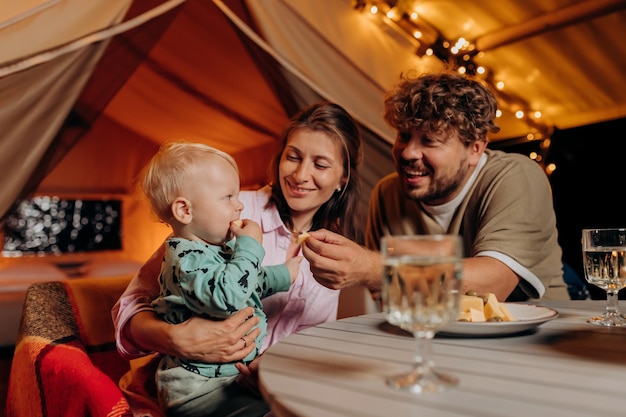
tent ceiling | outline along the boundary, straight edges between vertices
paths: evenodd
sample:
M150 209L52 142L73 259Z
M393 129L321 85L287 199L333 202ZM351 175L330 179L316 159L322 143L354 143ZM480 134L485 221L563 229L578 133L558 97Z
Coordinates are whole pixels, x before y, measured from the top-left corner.
M245 186L252 187L264 182L268 162L287 117L280 103L229 23L210 1L188 1L183 7L147 57L105 109L102 115L112 122L157 146L166 141L180 139L207 143L231 154L238 160Z
M488 1L480 0L444 1L392 0L383 2L361 2L365 12L371 4L378 3L383 8L388 5L405 12L418 11L417 25L424 24L440 34L442 38L454 42L461 37L474 44L479 54L474 57L474 62L487 68L490 83L505 82L501 93L501 104L508 104L512 110L524 109L542 112L541 123L549 127L563 129L626 117L626 78L623 73L626 63L626 44L623 40L626 30L626 0L540 0L528 1L510 0ZM504 124L500 139L524 134L528 127L510 120Z
M547 0L535 1L501 0L497 2L470 0L459 2L389 0L384 3L408 10L413 9L445 39L454 40L462 37L476 44L482 52L473 59L488 69L490 82L504 81L504 87L499 93L501 106L506 110L499 123L503 130L490 140L521 138L538 127L548 132L619 118L626 116L626 77L622 76L626 63L626 44L622 40L626 23L626 0ZM106 109L104 115L144 138L157 142L183 136L194 141L209 137L212 144L235 154L271 145L286 117L274 95L223 15L217 14L212 2L188 1L152 52ZM291 9L305 20L318 22L340 14L325 13L324 3L329 2L327 11L338 7L351 9L348 13L359 13L352 1L325 0L311 8L307 1L275 0L265 3ZM536 121L529 115L526 120L516 119L511 113L519 109L540 111L543 117ZM246 106L246 123L240 123L238 110ZM376 57L364 42L360 49ZM318 34L324 37L326 29L322 26ZM380 83L388 88L389 79ZM397 37L387 28L382 28L389 34Z
M163 141L178 138L203 141L232 153L241 164L247 186L264 182L269 156L291 110L285 107L286 96L306 93L277 89L251 55L241 30L219 9L222 2L251 25L254 31L272 47L284 66L297 68L286 78L309 77L303 83L321 95L339 102L375 133L391 141L394 135L382 122L382 97L401 72L423 64L429 59L418 56L416 43L378 17L366 16L370 0L212 0L183 0L163 35L94 122L81 147L98 149L102 140L124 144L139 138L145 151L138 160L143 163ZM626 24L626 0L466 0L462 1L378 0L377 4L417 10L421 19L443 38L451 41L463 37L479 48L474 60L487 68L490 82L504 81L504 88L499 91L501 106L513 111L518 106L542 112L541 124L549 129L564 129L626 117L626 45L623 41ZM127 10L144 3L146 10L166 1L156 0L121 0L92 2L29 0L22 2L14 0L0 6L0 32L3 36L0 69L17 60L117 24ZM492 141L523 137L534 128L507 111L500 120L501 132L491 137ZM47 184L53 189L63 181L66 188L71 167L48 178ZM130 179L121 176L115 185L109 175L99 181L108 182L111 189L125 189ZM7 115L0 125L13 129L16 143L22 143L13 119ZM123 62L107 61L104 71L112 73L124 70ZM0 77L9 87L24 73ZM119 167L129 166L119 154ZM30 150L19 148L19 152L33 154ZM40 134L23 134L30 139ZM23 13L30 6L34 14ZM14 155L7 160L22 160ZM86 15L99 17L87 20Z
M196 2L187 3L137 70L106 108L105 115L128 129L157 143L169 140L183 138L194 141L202 141L210 137L213 145L227 152L235 154L242 149L250 149L274 142L281 131L275 128L285 122L285 114L262 75L228 23L210 2Z
M266 172L270 157L290 113L301 104L321 96L342 104L366 127L366 150L362 171L364 201L373 183L394 168L387 146L378 136L392 142L394 134L382 121L383 96L403 71L428 69L437 60L419 55L419 43L380 18L365 11L366 0L19 0L0 1L0 127L2 131L0 166L12 174L1 178L0 219L21 193L30 192L88 195L121 195L130 200L136 175L162 142L179 138L202 141L230 152L238 160L246 188L267 182ZM498 92L501 106L513 111L517 105L541 112L547 130L571 128L626 117L626 43L626 0L477 0L449 1L419 0L379 0L379 4L416 9L437 35L451 41L463 36L483 51L473 59L488 69L489 82L504 81L504 88ZM143 206L129 217L128 250L140 259L151 254L155 231L146 224L148 208ZM226 4L273 52L263 51L281 65L280 71L261 63L246 30L241 29L219 5ZM506 111L498 123L502 129L491 141L522 138L534 128ZM89 43L91 35L118 30L125 22L163 5L173 7L170 11L131 30ZM50 58L49 54L83 42L89 46Z

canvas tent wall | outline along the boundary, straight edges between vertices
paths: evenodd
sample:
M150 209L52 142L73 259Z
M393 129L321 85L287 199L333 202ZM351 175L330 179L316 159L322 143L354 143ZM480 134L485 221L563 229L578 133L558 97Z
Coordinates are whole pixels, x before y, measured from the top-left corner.
M152 219L145 203L135 196L132 183L138 171L163 141L179 138L203 141L232 153L241 165L246 188L265 183L267 162L286 119L299 107L322 97L342 104L362 123L366 147L362 169L364 203L373 182L392 169L388 148L394 134L381 122L383 95L407 69L426 70L439 67L438 60L415 54L415 45L379 18L355 9L353 0L107 0L10 0L0 2L0 127L4 135L0 143L0 164L6 174L0 177L0 217L21 194L40 193L87 196L115 196L124 199L123 251L97 257L144 260L169 231ZM478 39L504 39L508 28L523 29L547 15L552 23L566 11L576 18L560 19L561 30L549 32L545 29L528 34L489 51L484 62L503 67L502 74L513 80L528 103L544 102L553 119L566 125L625 116L624 44L619 37L626 21L625 0L549 0L531 3L508 0L492 3L476 0L462 2L394 2L403 5L417 3L448 39L468 32ZM501 137L518 137L525 127L509 116ZM54 54L67 46L77 47L64 54ZM0 266L15 260L0 258Z
M344 49L356 50L340 32L339 20L329 19L318 29L282 1L249 2L255 14L255 22L264 22L268 34L274 18L283 29L268 35L281 49L271 46L255 35L245 2L186 1L132 29L92 44L88 39L150 11L162 2L79 2L65 1L5 24L2 40L14 45L20 39L34 38L32 47L14 50L3 57L5 72L27 60L43 59L57 48L73 42L85 44L76 50L0 77L3 105L0 121L4 131L2 165L15 174L1 178L3 191L0 209L3 214L23 191L72 195L116 195L125 199L124 256L144 260L167 231L150 219L144 203L135 199L132 183L137 172L163 141L179 138L203 141L229 152L239 161L246 188L263 184L270 155L287 117L304 104L322 98L337 101L363 121L364 132L372 141L372 146L388 158L385 142L393 136L380 119L382 96L398 71L370 62L388 77L385 86L377 82L370 71L366 74L343 53ZM356 16L344 0L328 3L336 7L335 17L352 19ZM398 46L384 37L373 40L392 56L402 56ZM373 182L392 167L381 162L366 178L366 182ZM318 36L328 32L347 41L339 49ZM405 54L408 60L416 61L414 54ZM59 33L51 42L48 34ZM45 19L48 30L40 30ZM360 59L372 59L366 53ZM367 158L376 153L368 150Z

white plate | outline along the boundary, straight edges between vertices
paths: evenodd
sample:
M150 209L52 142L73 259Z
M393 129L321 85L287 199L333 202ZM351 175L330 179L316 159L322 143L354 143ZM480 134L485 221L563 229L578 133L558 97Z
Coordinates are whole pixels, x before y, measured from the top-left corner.
M559 313L554 309L539 306L513 303L504 303L509 310L518 320L509 322L464 322L456 321L448 325L437 333L443 335L486 336L497 336L517 333L533 329L542 324L557 317Z

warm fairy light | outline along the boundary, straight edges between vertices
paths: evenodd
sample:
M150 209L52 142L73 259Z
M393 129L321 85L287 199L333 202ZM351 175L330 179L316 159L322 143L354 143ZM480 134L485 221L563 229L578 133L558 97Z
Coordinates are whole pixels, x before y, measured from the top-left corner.
M460 37L457 41L454 46L453 45L450 49L453 54L456 54L464 50L473 50L470 43L464 38Z
M526 136L528 140L540 140L550 134L551 128L540 121L542 117L542 112L538 110L530 110L525 101L505 91L505 81L494 81L490 70L475 63L476 59L481 59L486 55L484 51L478 51L475 45L464 37L460 37L454 41L446 40L437 29L428 24L427 20L423 21L418 13L415 0L352 0L353 8L359 11L378 15L381 20L395 30L401 30L403 34L411 36L413 45L418 44L417 54L421 56L436 57L449 64L459 73L479 77L494 89L503 91L502 95L497 98L505 104L504 108L508 111L512 108L521 109L514 113L514 117L524 121L533 132ZM502 110L496 111L496 117L503 117ZM469 30L465 26L462 30Z
M556 164L552 163L551 163L546 166L545 170L548 175L552 174L556 169Z
M386 14L387 17L392 20L397 21L401 19L402 13L396 7L392 7Z
M549 149L549 148L551 144L551 139L549 138L547 138L542 141L540 146L544 149Z
M535 152L531 152L529 155L530 159L536 160L538 156L539 155Z

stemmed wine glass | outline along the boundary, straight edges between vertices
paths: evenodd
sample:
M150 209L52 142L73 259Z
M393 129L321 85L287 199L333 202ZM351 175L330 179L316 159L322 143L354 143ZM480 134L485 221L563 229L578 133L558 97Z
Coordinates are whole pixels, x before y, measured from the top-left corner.
M403 236L386 236L381 239L381 247L384 263L382 286L382 307L388 322L412 333L418 345L414 368L410 373L388 377L385 382L393 388L417 394L442 391L458 384L458 378L436 371L431 355L431 340L440 329L458 317L462 272L463 245L459 235L405 235Z
M585 278L589 283L607 291L607 301L605 313L588 319L588 323L607 326L626 326L626 319L618 307L618 291L626 286L626 228L609 228L605 229L582 229L582 246Z

